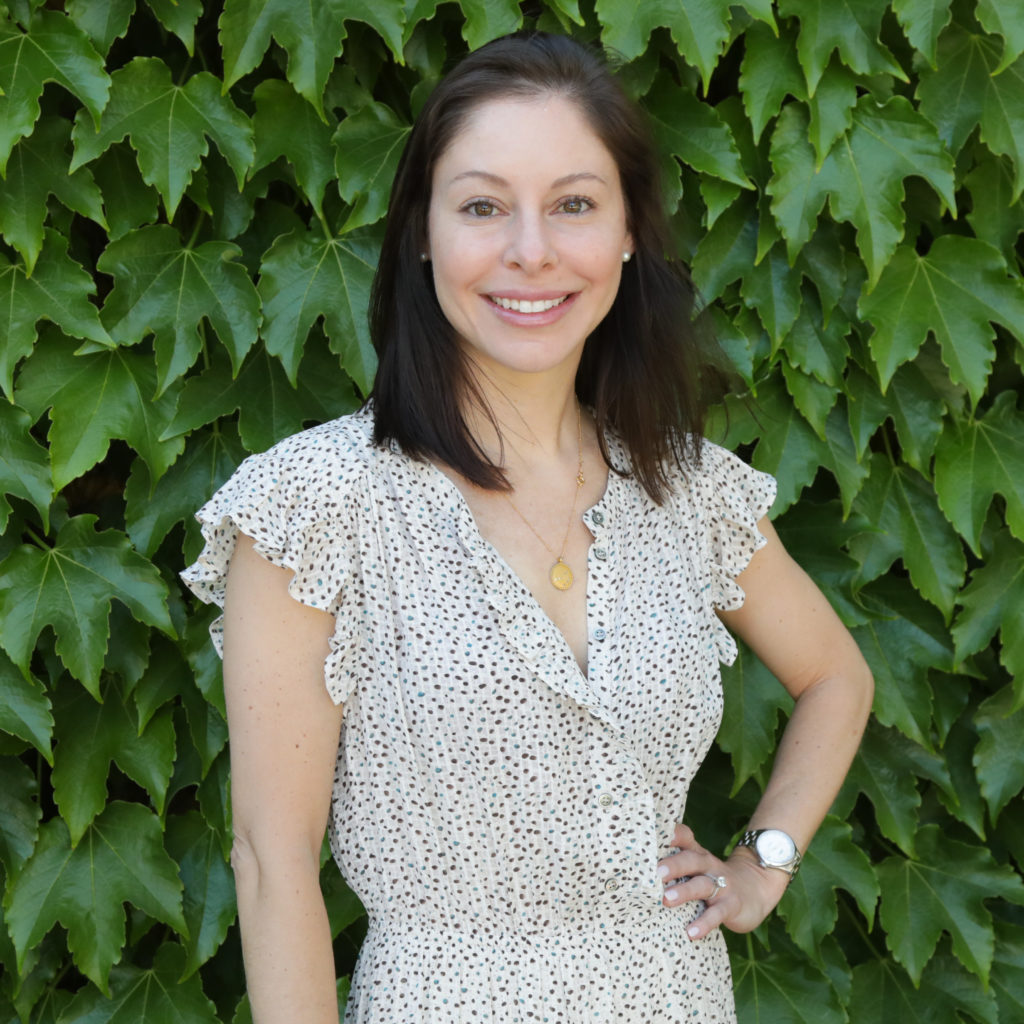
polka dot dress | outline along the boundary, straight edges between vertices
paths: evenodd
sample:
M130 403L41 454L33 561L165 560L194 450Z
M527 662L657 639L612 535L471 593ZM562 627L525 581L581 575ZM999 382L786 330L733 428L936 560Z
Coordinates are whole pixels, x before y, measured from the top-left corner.
M353 981L345 1024L683 1024L735 1021L726 949L719 931L694 944L684 934L701 903L665 909L655 863L669 852L674 823L683 818L688 787L718 728L722 704L719 661L732 662L737 648L713 610L739 608L744 597L734 578L764 542L755 525L774 499L774 481L707 442L701 468L680 479L670 502L657 507L635 481L610 473L606 493L582 518L594 536L588 560L588 672L584 675L559 631L477 528L458 489L435 467L371 445L372 412L365 410L286 439L268 452L250 457L198 515L208 544L184 579L203 600L223 603L225 573L239 529L254 538L262 556L293 571L291 596L336 617L324 678L332 699L344 705L329 837L341 871L368 911L369 927ZM628 464L622 445L610 439L615 465Z

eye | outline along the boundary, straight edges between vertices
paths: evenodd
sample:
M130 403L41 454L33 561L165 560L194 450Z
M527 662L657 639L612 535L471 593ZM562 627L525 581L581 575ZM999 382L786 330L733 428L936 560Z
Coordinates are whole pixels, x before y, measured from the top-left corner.
M498 213L498 209L495 203L486 199L474 199L466 204L461 208L463 212L467 212L476 217L485 218L489 218L494 216Z
M562 212L573 215L582 214L593 208L594 205L592 201L582 196L569 196L560 202L559 207Z

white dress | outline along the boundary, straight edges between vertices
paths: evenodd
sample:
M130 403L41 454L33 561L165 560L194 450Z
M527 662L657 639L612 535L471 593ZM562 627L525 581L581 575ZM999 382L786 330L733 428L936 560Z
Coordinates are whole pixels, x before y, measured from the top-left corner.
M735 658L735 644L713 610L738 608L744 597L734 579L764 542L755 525L774 499L774 481L721 448L705 442L701 467L680 477L670 501L657 507L635 481L610 473L606 494L582 516L594 536L588 560L588 674L582 672L564 638L493 547L482 538L459 491L435 466L371 445L371 411L365 410L298 434L247 460L198 515L208 545L183 578L203 600L223 603L225 570L239 529L255 539L258 552L293 571L291 596L337 617L324 677L331 698L344 704L329 837L339 868L368 911L369 928L352 982L346 1024L673 1024L735 1021L727 952L719 931L694 944L684 934L700 903L665 909L655 863L669 852L674 824L682 819L688 787L718 728L722 704L719 663ZM610 438L613 462L628 464L622 445Z

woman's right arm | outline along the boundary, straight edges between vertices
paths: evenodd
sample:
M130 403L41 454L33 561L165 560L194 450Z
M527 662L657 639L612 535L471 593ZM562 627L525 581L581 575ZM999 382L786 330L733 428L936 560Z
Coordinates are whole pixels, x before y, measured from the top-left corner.
M324 664L335 622L330 614L300 604L286 591L293 573L272 564L255 552L251 538L241 535L228 572L224 627L224 678L230 742L234 841L232 851L247 983L255 1024L338 1024L335 972L331 937L319 881L319 856L330 807L342 712L331 700L324 685Z

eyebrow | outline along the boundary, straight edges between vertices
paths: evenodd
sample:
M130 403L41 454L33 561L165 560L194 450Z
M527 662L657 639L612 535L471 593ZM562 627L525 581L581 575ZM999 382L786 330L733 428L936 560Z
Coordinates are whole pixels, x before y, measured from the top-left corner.
M478 178L500 187L507 187L510 183L500 176L484 170L468 170L453 177L449 183L449 187L459 181L470 178ZM573 184L579 181L586 180L596 181L602 184L607 184L604 178L592 172L582 171L572 173L561 177L552 182L551 187L558 188Z

